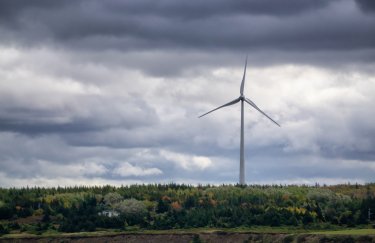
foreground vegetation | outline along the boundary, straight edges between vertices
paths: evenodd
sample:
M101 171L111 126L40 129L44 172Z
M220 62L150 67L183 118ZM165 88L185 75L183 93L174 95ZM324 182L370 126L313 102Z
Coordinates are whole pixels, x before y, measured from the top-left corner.
M259 234L263 235L272 234L276 234L300 236L301 235L310 235L333 236L338 235L342 236L346 235L354 237L371 235L375 235L375 229L344 229L325 231L318 231L311 229L305 229L297 227L278 227L256 226L258 227L242 228L232 228L228 229L224 228L205 228L183 229L157 230L121 230L103 230L91 232L79 232L69 233L54 231L47 231L40 234L33 234L24 232L20 233L4 234L0 239L18 239L41 238L54 238L58 239L65 238L82 238L89 237L87 238L109 237L125 235L181 235L192 234L196 235L203 234L215 234L219 235L240 234Z
M99 231L105 234L116 234L125 230L129 232L153 232L157 230L181 231L185 232L197 228L204 230L216 229L233 231L259 232L264 231L269 233L314 232L338 230L345 232L354 227L368 228L372 217L371 211L375 213L375 184L357 185L317 186L263 186L259 185L243 186L226 185L218 186L197 186L170 184L165 185L156 184L152 185L135 185L119 187L106 186L102 187L39 188L0 189L0 235L11 233L15 235L35 234L48 236L57 235L63 232L86 232ZM356 232L374 233L372 229L357 229L357 231L350 230L351 235Z

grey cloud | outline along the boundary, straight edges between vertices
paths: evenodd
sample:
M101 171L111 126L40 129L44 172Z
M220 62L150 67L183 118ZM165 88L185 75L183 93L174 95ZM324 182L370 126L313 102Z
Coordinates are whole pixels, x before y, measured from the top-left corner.
M298 178L302 181L304 179L312 179L319 183L320 183L319 179L322 180L329 178L347 178L351 180L372 180L371 178L374 170L370 163L367 166L362 164L358 165L355 161L335 160L317 159L319 158L304 156L302 157L296 156L285 158L280 158L276 161L272 158L260 158L254 157L249 159L247 172L252 181L262 181L262 177L272 178L275 180L284 180L291 177Z
M366 13L370 13L375 12L375 5L374 1L370 0L355 0L358 5L360 9Z
M19 15L12 13L11 18L22 20L20 26L15 30L8 28L4 35L12 42L17 39L29 43L34 40L35 45L53 40L59 45L71 47L78 49L118 49L128 51L149 49L153 50L158 49L209 50L252 51L269 49L285 52L292 52L327 50L360 50L374 47L375 39L372 29L375 20L366 19L352 8L354 3L347 1L292 1L288 4L277 4L273 1L207 2L198 1L179 3L165 0L157 3L145 1L108 1L104 2L82 1L78 3L64 2L63 6L52 9L34 8L27 5L24 9L20 6ZM7 29L3 23L2 28Z
M100 102L94 102L81 99L78 105L86 109L84 114L80 114L81 109L76 110L71 107L67 109L63 109L57 110L52 108L50 109L39 110L32 107L28 108L24 107L13 107L11 106L1 110L0 119L0 131L9 131L22 133L26 134L35 135L46 133L79 133L91 131L102 131L111 128L120 127L130 129L134 129L137 127L147 126L158 123L158 118L155 113L155 111L151 108L142 100L136 98L133 100L126 100L124 105L114 104L112 99L107 99ZM76 104L71 104L67 103L66 106L73 106Z
M315 1L301 0L291 0L286 4L279 5L277 0L273 0L259 1L255 0L247 1L243 0L234 2L230 2L222 0L218 1L211 0L202 2L200 1L176 1L164 0L156 2L148 0L134 1L136 0L126 1L121 1L115 0L102 2L98 1L86 1L83 0L74 2L74 9L87 13L94 12L100 12L99 10L109 11L115 15L122 15L126 14L137 15L162 15L173 16L177 18L185 18L189 19L198 17L205 18L217 15L247 14L283 15L298 14L324 7L335 0L328 1L320 0ZM72 2L68 1L62 1L54 2L43 0L29 1L25 0L15 1L5 0L0 3L3 18L11 18L29 11L48 11L72 7Z
M198 1L178 3L171 1L112 1L58 1L2 1L0 23L1 38L0 77L0 153L1 175L28 179L62 177L73 180L69 173L83 181L99 179L103 182L123 181L162 182L236 182L238 177L239 137L239 107L228 108L203 119L197 119L198 115L228 101L238 95L245 55L250 54L246 87L247 93L259 106L281 123L282 128L276 128L252 109L246 110L246 172L250 182L299 180L340 179L372 181L375 141L373 107L375 36L372 30L375 20L358 7L368 4L363 1L292 1L288 4L277 4L273 1ZM212 166L202 169L194 161L194 155L212 160ZM116 168L127 162L137 173L115 173ZM139 170L156 168L162 172L144 178ZM82 172L87 165L89 173Z
M17 17L25 11L29 9L43 9L46 11L55 9L61 7L65 1L54 2L46 0L37 0L30 2L32 1L22 0L18 1L4 0L6 1L1 1L0 6L0 17L2 20L13 19L17 18Z

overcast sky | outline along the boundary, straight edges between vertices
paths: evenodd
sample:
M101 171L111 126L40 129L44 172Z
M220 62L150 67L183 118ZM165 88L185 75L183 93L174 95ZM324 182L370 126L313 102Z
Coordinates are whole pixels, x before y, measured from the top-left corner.
M249 106L245 106L245 163L247 183L322 184L375 182L375 0L290 0L282 3L278 0L205 0L178 1L174 0L105 0L58 1L42 0L3 0L0 4L0 187L88 185L147 183L237 183L239 171L240 105L226 107L199 119L199 115L238 97L246 55L249 59L244 94L282 126L278 127Z

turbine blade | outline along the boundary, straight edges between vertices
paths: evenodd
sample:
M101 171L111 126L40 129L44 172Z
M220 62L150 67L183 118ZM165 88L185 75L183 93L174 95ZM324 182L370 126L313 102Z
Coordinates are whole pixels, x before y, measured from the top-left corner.
M257 106L256 104L249 99L247 98L245 98L245 101L250 105L257 110L262 114L272 121L274 123L280 127L281 127L278 123L271 118L258 107Z
M199 118L204 116L212 112L224 107L232 105L240 101L240 98L238 98L236 99L231 101L225 104L210 111L198 117Z
M240 94L243 95L245 80L246 73L247 63L247 55L246 57L245 65L244 69L243 78L241 84L240 90Z

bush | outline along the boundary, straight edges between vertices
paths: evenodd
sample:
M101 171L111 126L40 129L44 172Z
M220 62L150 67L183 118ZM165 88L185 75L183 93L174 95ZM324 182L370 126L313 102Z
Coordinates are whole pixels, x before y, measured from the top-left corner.
M283 243L292 243L294 240L294 236L292 235L288 235L283 239Z
M0 224L0 235L8 234L9 233L9 229L5 226L2 224Z
M14 214L14 209L13 209L8 206L4 206L0 207L0 219L10 219Z
M194 235L193 240L190 242L195 243L203 243L203 241L201 240L199 235Z
M7 224L7 229L8 227L9 231L14 230L19 230L20 229L20 225L16 222L11 222Z

